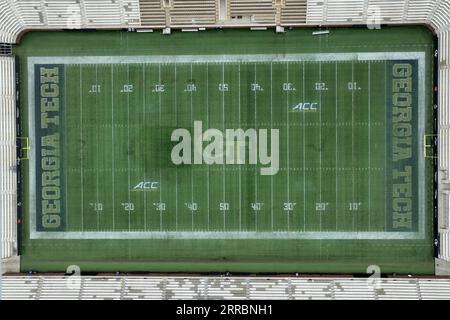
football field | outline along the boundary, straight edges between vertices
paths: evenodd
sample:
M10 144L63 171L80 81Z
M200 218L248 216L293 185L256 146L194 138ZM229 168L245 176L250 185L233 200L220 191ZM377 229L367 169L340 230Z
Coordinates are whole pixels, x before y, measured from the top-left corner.
M106 57L62 58L62 64L35 63L37 137L41 138L36 157L37 190L43 190L39 205L48 198L47 205L37 207L36 231L60 231L59 237L102 237L131 238L135 237L248 238L372 238L411 237L409 232L418 231L419 217L422 213L417 168L424 156L419 144L424 133L423 122L418 120L421 105L418 74L423 72L422 55L413 53L381 54L343 54L330 55L254 56L184 56L144 58ZM58 87L58 97L44 98L56 94L47 94L40 88L50 88L48 82ZM49 155L59 150L58 166L52 164ZM174 135L180 128L188 132L187 137ZM60 211L54 210L55 199L60 200ZM392 183L403 185L388 193ZM121 62L105 64L99 61L109 59ZM56 99L61 101L58 108L50 103ZM209 139L207 130L216 130ZM262 152L269 160L261 162ZM239 147L243 156L237 161Z
M28 35L17 51L21 59L21 138L23 159L21 163L23 232L22 265L23 270L60 270L74 264L85 270L98 270L206 272L227 270L249 272L365 272L367 266L376 264L388 271L427 273L432 267L432 175L433 107L431 98L432 48L428 32L417 27L415 40L404 36L410 29L392 28L373 33L355 29L335 30L332 35L320 38L311 37L309 30L295 30L282 36L266 32L230 31L213 31L196 35L176 34L169 37L121 32L67 33L35 33ZM374 42L361 45L369 34Z

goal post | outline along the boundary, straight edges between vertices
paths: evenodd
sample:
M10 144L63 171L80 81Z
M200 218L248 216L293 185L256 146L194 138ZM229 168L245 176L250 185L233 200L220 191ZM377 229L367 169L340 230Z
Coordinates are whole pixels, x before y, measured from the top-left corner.
M435 134L425 134L423 140L423 153L425 158L433 158L433 159L437 158L437 156L434 151L435 150L434 147L436 145L437 135Z
M29 143L29 138L27 137L17 137L18 156L18 160L29 160L29 152L30 148Z

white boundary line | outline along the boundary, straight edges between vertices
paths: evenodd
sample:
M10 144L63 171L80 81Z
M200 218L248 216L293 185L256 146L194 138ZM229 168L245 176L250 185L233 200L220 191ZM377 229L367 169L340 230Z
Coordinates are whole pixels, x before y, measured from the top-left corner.
M206 63L211 62L243 62L247 61L256 62L311 61L349 61L396 60L414 59L418 60L419 93L421 98L419 102L419 120L423 118L425 103L425 85L424 81L425 69L425 52L376 52L374 53L343 53L321 54L252 55L182 56L124 56L44 57L31 57L27 58L28 68L28 93L29 123L30 132L35 132L35 120L34 81L35 77L34 70L34 64L56 63L75 64L108 64L115 63L119 64L140 63L146 62L151 63L169 63L192 62ZM425 218L423 214L425 210L425 193L422 185L419 189L419 200L421 200L421 209L419 213L419 232L413 232L266 232L148 232L36 232L36 196L35 192L36 184L36 151L34 147L30 159L30 182L29 186L30 198L30 239L37 239L166 239L170 238L177 239L203 239L207 238L222 239L236 238L241 239L257 239L261 238L274 239L385 239L423 239L425 235ZM419 156L419 167L423 165L423 156L419 140L418 144ZM424 123L419 121L419 137L424 131ZM35 146L35 137L30 134L30 147ZM419 181L423 180L424 172L419 170Z
M60 63L67 64L112 64L110 63L118 64L141 63L145 62L150 63L170 64L175 63L207 63L242 62L280 62L317 61L357 61L380 60L402 60L425 59L425 52L361 52L357 53L331 53L309 54L271 54L249 55L193 55L135 56L77 56L55 57L28 57L28 65L37 64L56 64Z
M243 232L235 231L197 232L165 231L145 232L138 231L134 232L34 232L31 239L318 239L322 240L345 239L355 239L368 240L372 239L389 240L423 239L422 234L415 232L300 232L296 231L286 232L273 231L267 232L255 232L247 231Z
M368 66L368 124L369 122L368 129L368 166L369 170L368 175L368 219L368 228L370 232L371 226L371 170L370 172L371 165L371 64L369 61Z

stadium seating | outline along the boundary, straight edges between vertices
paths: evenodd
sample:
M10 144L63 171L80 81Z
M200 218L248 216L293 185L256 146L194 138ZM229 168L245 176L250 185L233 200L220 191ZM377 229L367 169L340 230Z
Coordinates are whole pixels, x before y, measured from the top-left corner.
M450 176L449 172L450 168L450 82L450 23L449 19L450 13L450 3L441 0L439 9L434 11L433 22L436 28L441 31L438 36L439 38L439 91L439 152L439 191L440 205L439 210L440 258L450 262Z
M274 24L275 20L276 12L274 6L274 1L270 0L264 0L260 1L254 0L229 0L229 15L231 19L235 18L243 19L247 22L256 24L261 23L265 23Z
M440 169L443 170L448 171L450 167L450 149L448 148L450 127L450 102L449 91L445 90L441 90L439 96L440 113L439 114L439 121L441 137L440 141L441 149L441 156ZM440 59L439 74L440 82L439 86L442 88L450 88L450 60L449 62L450 52L449 40L450 31L446 31L441 33L439 37L440 47Z
M140 0L139 5L140 5L141 21L141 25L147 27L164 27L166 24L166 14L164 9L161 4L161 0Z
M327 299L332 300L375 299L379 300L434 299L450 299L450 283L448 279L401 278L392 278L377 282L369 283L366 278L331 277L310 277L306 278L296 277L232 277L220 278L216 277L178 276L112 276L82 277L68 281L68 278L57 275L48 276L36 275L15 275L2 278L2 300L18 299L28 300L37 299L59 300L72 299L108 300L117 299L204 299L211 300L232 299L236 300L247 299L272 300L270 299L297 300Z
M437 1L438 4L439 2L439 7L434 8L432 17L430 20L434 26L435 26L439 29L438 30L442 31L449 28L450 24L450 18L449 20L450 12L450 3L447 1Z
M450 1L446 0L258 0L227 0L223 2L216 0L33 0L1 0L0 5L0 43L16 43L23 31L32 29L97 28L184 28L192 26L222 27L235 25L241 20L243 25L257 26L262 25L272 26L331 25L361 24L378 20L382 24L423 23L433 26L439 37L439 159L440 198L447 199L450 188L450 89ZM14 71L14 60L10 57L0 57L0 149L1 163L0 186L2 227L4 231L2 241L2 257L14 254L15 228L16 176L13 169L15 164ZM449 226L450 214L450 205L443 206L442 201L440 211L446 218L440 226L442 248L450 248ZM219 22L219 3L226 4L226 15L222 14ZM448 252L442 258L450 260Z
M213 25L216 21L217 8L216 7L216 0L204 0L200 1L196 0L193 1L189 0L173 0L172 6L170 9L170 26L186 26L209 25Z
M0 215L2 258L10 257L17 253L16 232L16 208L17 204L16 167L16 146L15 109L14 58L10 57L0 57L0 173Z
M12 43L16 42L17 35L21 32L22 28L22 23L21 19L17 16L14 11L14 7L7 1L2 1L0 4L0 42L8 43Z
M0 26L4 25L14 29L10 30L16 35L21 31L20 25L26 26L26 29L38 29L55 28L62 29L67 28L71 29L84 28L115 28L140 26L140 17L138 0L59 0L51 1L29 0L25 1L21 0L3 0L0 5ZM0 28L3 32L5 28Z
M139 25L139 18L138 5L137 1L125 1L103 0L88 1L84 1L86 20L86 24L91 27L96 27L116 25L127 26L131 27Z
M441 229L440 232L440 242L441 244L439 252L439 258L444 259L442 260L450 261L450 230L446 229ZM449 198L447 195L446 200L447 198L447 205L448 203ZM447 208L449 208L448 205Z
M281 14L281 25L291 25L304 24L306 23L307 1L305 0L285 0L285 5L282 9Z
M404 13L404 17L409 21L416 21L426 23L428 20L428 18L435 6L435 2L428 0L409 0L411 1L407 2L407 7L405 12Z

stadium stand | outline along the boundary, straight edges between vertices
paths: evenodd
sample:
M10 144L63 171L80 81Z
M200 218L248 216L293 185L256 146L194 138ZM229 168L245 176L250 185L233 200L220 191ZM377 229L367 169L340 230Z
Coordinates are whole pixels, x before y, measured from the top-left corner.
M282 25L291 25L304 24L306 23L307 1L303 0L285 0L285 5L282 9L281 14L281 21L280 21Z
M26 1L16 0L3 0L0 5L1 15L0 26L4 24L5 28L0 28L1 31L9 29L6 26L10 28L13 35L11 42L15 42L18 34L22 31L24 26L28 29L44 29L48 28L63 29L98 28L123 28L140 26L140 21L139 4L138 0L64 0L48 1L30 0Z
M249 18L245 25L292 26L310 25L317 26L359 24L378 22L382 24L405 24L418 23L425 24L433 28L437 34L439 42L439 98L438 102L439 112L438 132L439 140L438 182L440 250L439 257L450 265L450 110L450 1L446 0L267 0L260 1L244 0L214 0L198 1L166 0L58 0L54 1L36 0L0 0L0 43L13 44L20 40L20 34L27 30L39 29L128 28L182 28L192 26L223 27L237 25L231 18L236 17ZM1 202L0 207L2 235L1 241L2 259L13 256L17 253L16 220L16 204L17 200L15 167L16 161L14 58L10 56L0 56L0 192ZM226 20L219 22L219 7L226 2L227 11Z
M450 177L449 173L450 165L450 112L450 66L449 62L450 54L450 22L448 17L450 16L450 4L446 1L440 1L440 7L435 8L431 17L436 29L440 31L438 34L439 40L439 89L439 97L438 101L439 109L439 127L438 131L439 139L439 170L438 175L439 183L439 220L440 250L439 257L446 261L450 261Z
M254 0L230 0L228 9L229 11L229 15L232 20L237 19L242 20L248 23L252 23L257 24L261 23L270 24L274 24L275 20L276 12L274 6L275 1L269 0L258 1Z
M217 6L217 1L213 0L199 1L172 0L172 5L170 9L170 26L182 26L213 25L217 19L216 15L217 11L216 4Z
M14 73L15 63L13 57L0 57L0 173L0 210L1 214L0 218L1 236L1 255L2 259L17 255L17 215L16 211L17 201L16 183L17 179L16 174L16 139L15 116L15 78Z
M160 28L166 26L166 14L165 10L162 6L161 0L140 0L139 4L140 6L141 21L141 25L145 27L156 28Z
M7 43L12 43L16 42L17 35L21 32L23 28L23 24L21 19L15 14L14 9L15 8L10 2L6 1L2 1L0 4L0 42Z
M82 277L75 279L58 276L9 276L3 278L2 298L6 300L15 299L99 299L219 299L319 299L336 300L359 299L376 299L380 300L397 299L450 299L450 282L445 279L384 279L371 284L364 278L266 278L228 277L219 279L212 277L117 277Z

